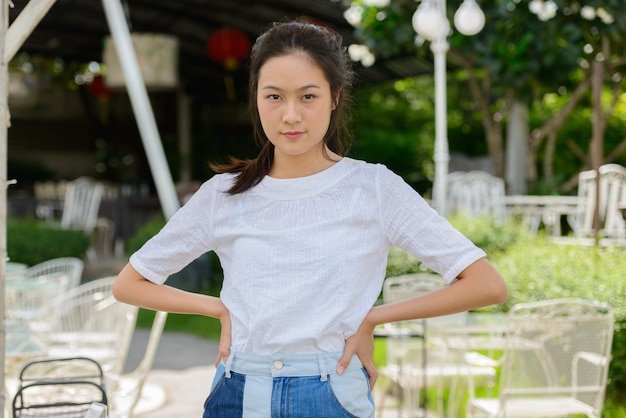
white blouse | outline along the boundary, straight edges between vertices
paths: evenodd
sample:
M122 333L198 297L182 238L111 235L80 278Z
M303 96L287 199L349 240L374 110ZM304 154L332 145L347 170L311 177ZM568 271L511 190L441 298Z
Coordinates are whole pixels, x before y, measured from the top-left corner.
M164 228L129 258L133 267L146 278L159 284L207 251L214 250L219 257L224 273L224 282L220 297L230 312L232 323L232 350L264 355L281 353L300 354L343 351L345 339L354 334L379 295L385 275L388 252L391 246L396 246L415 256L450 282L465 268L486 255L433 210L424 199L398 176L382 165L345 158L322 172L307 177L291 179L264 178L260 184L241 194L231 195L225 193L234 180L231 174L216 175L202 185L200 189L169 221Z

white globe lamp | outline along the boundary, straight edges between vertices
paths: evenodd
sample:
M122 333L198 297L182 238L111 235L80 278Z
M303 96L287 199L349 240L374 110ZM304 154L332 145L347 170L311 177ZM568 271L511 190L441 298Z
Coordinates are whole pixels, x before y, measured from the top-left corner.
M412 25L416 33L428 40L433 41L445 37L449 34L450 28L448 20L436 4L429 0L425 0L416 11L413 15L412 20Z
M477 34L483 29L485 22L485 16L483 12L474 0L465 0L456 12L454 16L454 23L457 30L464 35L471 36Z

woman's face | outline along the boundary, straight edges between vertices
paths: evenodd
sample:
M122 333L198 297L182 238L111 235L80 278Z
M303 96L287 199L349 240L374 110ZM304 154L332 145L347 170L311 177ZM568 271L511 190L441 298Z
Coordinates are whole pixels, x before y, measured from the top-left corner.
M322 71L309 56L303 53L294 53L271 58L262 65L259 71L257 97L257 106L262 126L267 137L275 147L275 158L301 156L318 152L324 148L323 139L328 129L332 111L335 108L330 86Z

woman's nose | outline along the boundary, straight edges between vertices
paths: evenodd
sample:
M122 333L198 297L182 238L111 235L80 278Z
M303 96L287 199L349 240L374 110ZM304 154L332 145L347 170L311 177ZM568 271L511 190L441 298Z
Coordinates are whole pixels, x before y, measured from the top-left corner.
M286 102L284 108L285 110L283 116L283 122L288 123L295 123L301 121L301 115L297 103L293 102Z

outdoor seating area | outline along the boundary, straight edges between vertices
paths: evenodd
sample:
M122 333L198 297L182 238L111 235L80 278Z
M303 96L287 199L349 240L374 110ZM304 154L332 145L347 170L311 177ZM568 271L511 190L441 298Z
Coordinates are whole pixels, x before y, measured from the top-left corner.
M626 94L626 24L621 1L489 0L306 0L205 1L45 0L16 2L0 0L4 8L2 86L1 151L6 174L2 204L4 313L0 337L4 358L0 404L1 418L147 418L201 417L205 408L227 409L211 391L226 334L238 354L230 357L223 370L236 390L247 416L251 401L280 416L269 376L286 376L281 403L295 407L336 403L349 415L385 418L571 417L626 418ZM356 347L359 354L372 354L379 377L370 393L366 374L357 370L359 393L350 372L337 376L321 354L303 374L292 357ZM147 288L127 264L132 253L137 274L167 279L167 286ZM121 300L193 315L153 312L118 301L113 295L113 283L124 268L115 296ZM257 376L256 355L271 354L272 358ZM331 402L313 400L319 386L330 391ZM222 300L185 295L175 289L214 295ZM377 326L366 336L372 322L419 317ZM346 404L358 397L364 408L354 413ZM308 386L288 392L302 374ZM410 304L370 308L414 298Z
M133 335L136 329L137 307L117 302L112 295L112 285L116 276L109 276L82 281L84 266L82 260L69 257L50 260L35 266L27 267L12 263L13 274L6 279L7 301L5 371L6 416L25 417L36 416L83 417L94 402L105 405L109 417L131 417L134 410L149 410L157 408L165 402L166 397L160 385L145 382L153 364L167 315L161 312L157 313L137 367L132 370L127 370L127 361ZM14 416L7 411L12 408Z
M399 416L433 416L454 418L460 416L513 416L517 417L578 415L599 418L604 402L611 352L614 322L613 309L606 304L579 299L563 298L516 304L507 314L471 312L426 320L387 325L376 336L384 336L387 364L381 369L377 392L378 417L383 417L391 404ZM434 290L441 287L443 281L438 275L415 274L388 278L388 288L406 289L406 297L414 296L413 289Z
M15 218L35 217L48 223L58 225L62 228L82 231L90 237L91 243L86 256L92 260L113 257L123 252L124 242L142 225L160 212L160 206L156 197L148 195L147 184L136 190L127 185L110 183L83 176L69 180L36 182L33 187L35 193L31 196L19 196L8 199L9 213Z
M499 221L506 219L518 219L531 233L537 233L542 229L558 243L589 245L593 244L626 246L626 222L623 208L626 204L626 167L616 164L604 164L597 170L586 170L579 173L576 195L506 195L504 181L484 171L452 172L447 177L447 189L446 216L461 214L472 217L477 216L489 216Z

